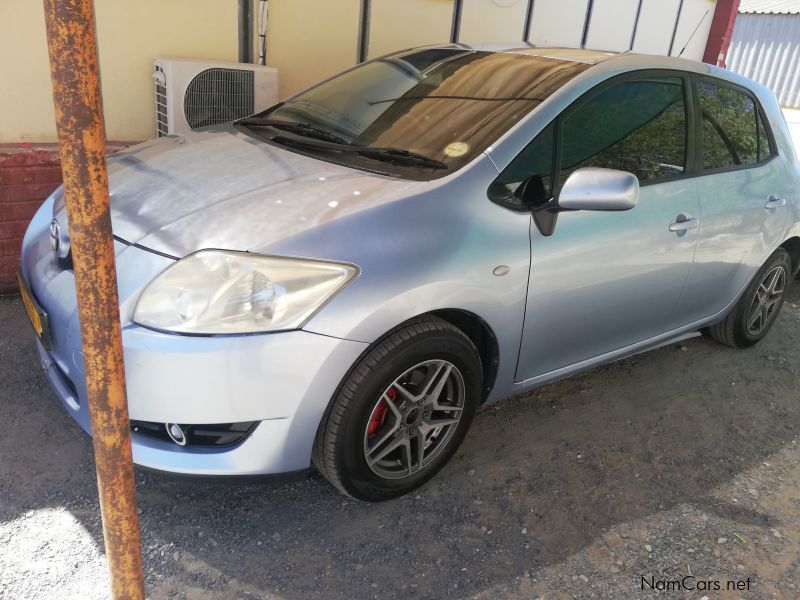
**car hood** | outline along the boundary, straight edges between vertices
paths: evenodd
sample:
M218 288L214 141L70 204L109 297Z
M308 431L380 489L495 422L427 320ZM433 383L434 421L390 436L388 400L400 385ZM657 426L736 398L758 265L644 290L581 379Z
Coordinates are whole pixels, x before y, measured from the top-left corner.
M143 143L116 154L109 159L109 184L114 235L127 242L180 258L202 248L241 250L262 249L313 228L412 194L422 188L420 182L398 180L321 161L272 146L231 129L209 132L194 132L181 136L171 136ZM63 211L63 201L55 208Z

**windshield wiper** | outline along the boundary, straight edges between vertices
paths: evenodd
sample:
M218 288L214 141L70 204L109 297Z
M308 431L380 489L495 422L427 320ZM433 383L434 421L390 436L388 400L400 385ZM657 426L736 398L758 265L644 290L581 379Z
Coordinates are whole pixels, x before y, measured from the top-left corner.
M360 146L348 142L344 143L324 140L315 140L310 138L278 135L271 140L279 143L326 151L359 154L373 159L391 163L425 167L435 169L449 169L448 165L441 161L416 153L401 149Z
M341 137L315 125L308 123L291 122L282 120L253 117L249 117L235 122L234 125L246 127L269 127L290 132L303 137L308 137L338 144L348 145L351 143Z
M357 150L359 154L372 158L389 162L396 162L426 167L436 169L449 169L448 165L443 162L424 155L397 148L382 148L362 147Z

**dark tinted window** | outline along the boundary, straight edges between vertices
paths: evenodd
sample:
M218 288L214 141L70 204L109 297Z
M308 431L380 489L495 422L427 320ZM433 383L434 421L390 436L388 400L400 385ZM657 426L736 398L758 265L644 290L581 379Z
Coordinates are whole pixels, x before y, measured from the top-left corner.
M551 124L536 137L514 160L493 183L490 192L492 199L508 204L520 206L524 205L533 206L545 202L552 197L552 183L554 140L554 126ZM526 181L525 204L522 199L522 183Z
M601 92L564 118L560 180L562 184L571 173L582 167L600 167L628 171L635 174L642 182L681 174L685 171L687 138L687 121L682 78L647 78L620 83Z
M405 177L425 179L445 175L468 163L549 96L591 65L552 58L510 53L498 53L450 48L436 48L400 53L368 62L299 94L273 110L259 114L272 119L311 124L352 144L374 148L394 148L420 154L445 163L446 169L436 170L412 169L399 163L377 161L354 153L302 149L324 159L359 167L370 167ZM266 129L252 131L261 137Z
M728 87L714 84L706 81L699 81L698 88L703 128L703 165L705 169L712 169L748 165L758 162L758 152L757 113L754 102L750 96Z
M761 161L766 159L773 155L774 151L772 147L766 126L761 114L759 112L758 117L758 160Z

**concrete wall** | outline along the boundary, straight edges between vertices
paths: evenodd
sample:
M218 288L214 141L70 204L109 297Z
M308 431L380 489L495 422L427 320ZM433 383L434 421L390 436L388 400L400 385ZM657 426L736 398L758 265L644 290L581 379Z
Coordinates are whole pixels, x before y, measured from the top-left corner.
M269 65L279 68L280 93L282 97L353 65L356 59L357 49L359 0L270 0L269 5L269 16L267 36L267 53Z
M117 140L138 140L154 136L154 114L151 75L153 57L158 54L235 61L237 54L237 2L233 0L95 0L108 137ZM269 0L268 63L279 68L282 98L356 63L360 0ZM55 139L43 12L41 0L0 0L0 115L0 142L49 142ZM406 47L449 41L454 0L372 0L367 56L373 57ZM464 0L459 40L470 42L522 40L528 0ZM535 0L529 40L536 45L580 46L589 0ZM640 0L594 0L586 46L590 48L623 51L629 48ZM680 0L642 0L633 50L666 55L669 51ZM716 3L712 0L684 0L672 52L677 54L700 23L684 56L701 58Z
M396 0L372 0L371 5L370 33L369 37L368 58L377 57L396 50L415 46L439 43L449 40L452 21L453 0L404 0L400 3ZM333 5L338 0L332 0Z
M116 0L95 0L107 135L113 140L139 140L154 137L154 108L152 75L152 60L157 54L227 60L237 60L237 4L235 0L138 0L131 2ZM48 142L56 139L42 0L0 0L0 136L0 143L25 141Z

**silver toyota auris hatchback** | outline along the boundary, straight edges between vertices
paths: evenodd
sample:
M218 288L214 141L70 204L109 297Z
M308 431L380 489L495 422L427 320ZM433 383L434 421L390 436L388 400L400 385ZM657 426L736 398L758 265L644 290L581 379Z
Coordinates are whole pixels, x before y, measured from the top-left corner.
M407 50L359 65L256 115L228 124L139 144L108 160L134 458L139 465L188 475L283 474L315 466L336 488L360 500L384 500L411 491L436 473L457 450L479 406L594 366L702 332L739 349L758 342L776 320L787 287L800 266L800 171L778 103L766 88L713 66L676 59L545 48L457 45ZM38 211L23 242L21 281L45 372L69 414L90 432L65 202L59 189Z

